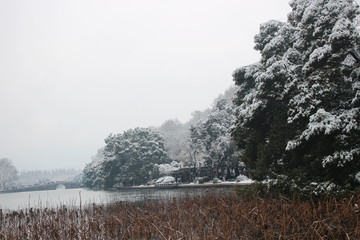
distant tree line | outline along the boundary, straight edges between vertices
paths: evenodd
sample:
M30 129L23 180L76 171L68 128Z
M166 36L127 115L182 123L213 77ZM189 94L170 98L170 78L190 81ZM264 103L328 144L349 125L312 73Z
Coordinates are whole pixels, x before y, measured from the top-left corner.
M15 182L19 185L25 185L42 184L50 182L63 181L81 181L80 176L82 173L82 171L77 169L73 169L69 168L70 169L64 169L42 170L35 170L21 171L18 176L18 180Z
M71 181L82 182L82 171L74 169L66 169L44 170L37 170L23 171L19 172L13 164L11 160L7 158L0 158L0 191L16 188L23 186L27 186L37 184L45 184L50 182L63 181Z

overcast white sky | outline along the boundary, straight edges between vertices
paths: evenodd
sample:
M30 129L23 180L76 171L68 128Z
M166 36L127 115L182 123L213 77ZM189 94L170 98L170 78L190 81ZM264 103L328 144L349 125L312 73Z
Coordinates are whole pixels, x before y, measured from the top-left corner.
M158 126L166 120L176 118L183 122L187 121L194 110L202 110L210 106L214 98L232 85L232 72L238 67L256 62L260 57L254 49L253 37L258 32L260 23L273 19L285 21L290 10L287 0L133 0L0 0L0 157L10 158L19 170L70 168L81 169L104 143L104 139L111 133L120 133L130 128L138 127Z

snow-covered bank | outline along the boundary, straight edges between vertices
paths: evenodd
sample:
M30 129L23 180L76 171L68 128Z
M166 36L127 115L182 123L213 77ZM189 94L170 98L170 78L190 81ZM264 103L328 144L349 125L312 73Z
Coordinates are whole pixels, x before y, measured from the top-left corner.
M252 184L252 181L245 181L243 182L229 182L213 183L209 183L197 184L193 183L185 184L178 184L173 186L173 188L226 188L240 186L244 186ZM134 186L128 187L117 188L117 190L128 189L151 189L155 188L159 189L163 188L161 186L151 185L142 185L138 186Z

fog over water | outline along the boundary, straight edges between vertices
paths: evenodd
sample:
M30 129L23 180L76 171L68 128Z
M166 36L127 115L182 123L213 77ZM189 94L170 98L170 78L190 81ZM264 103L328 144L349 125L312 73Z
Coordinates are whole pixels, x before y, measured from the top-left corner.
M0 67L0 157L10 158L19 170L70 168L82 169L99 148L104 145L103 140L111 133L120 133L130 128L156 126L168 119L177 118L183 122L187 121L194 110L202 110L210 106L213 100L232 84L232 72L238 67L256 62L260 56L253 48L253 37L258 32L260 23L273 19L285 21L290 8L287 0L268 1L264 0L243 1L235 0L180 0L171 1L159 0L116 1L112 0L56 0L52 1L42 0L5 0L0 2Z

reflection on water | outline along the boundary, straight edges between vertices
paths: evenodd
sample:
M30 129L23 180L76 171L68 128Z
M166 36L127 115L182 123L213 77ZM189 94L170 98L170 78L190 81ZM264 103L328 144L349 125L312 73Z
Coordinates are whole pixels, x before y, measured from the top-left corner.
M203 188L193 189L128 189L114 192L102 191L92 191L79 188L81 189L62 189L46 191L21 192L15 193L4 193L0 194L0 209L16 210L26 208L55 208L64 205L76 207L89 205L93 203L102 204L110 203L116 201L128 201L133 202L146 200L167 199L174 197L181 197L187 194L191 196L204 194L202 193L211 191L222 192L230 192L234 190L230 189L207 189Z

